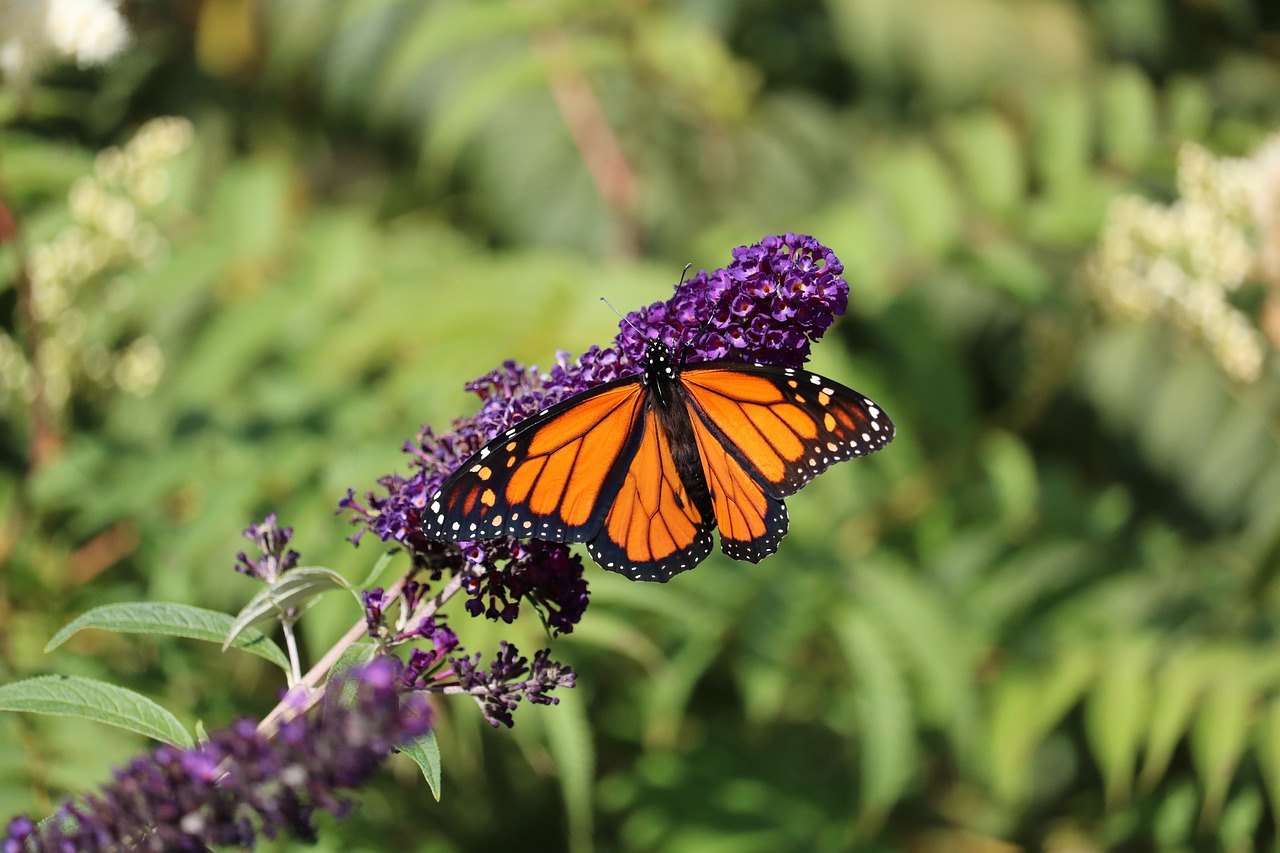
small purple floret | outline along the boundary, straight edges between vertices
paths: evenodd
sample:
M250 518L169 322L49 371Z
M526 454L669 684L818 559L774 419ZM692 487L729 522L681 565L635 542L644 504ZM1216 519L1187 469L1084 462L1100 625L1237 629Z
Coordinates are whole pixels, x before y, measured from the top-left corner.
M261 523L253 524L243 532L244 537L255 543L262 556L251 559L242 551L237 556L236 571L270 584L275 582L285 572L295 567L300 557L298 552L287 547L293 535L293 527L279 527L276 512L268 514Z

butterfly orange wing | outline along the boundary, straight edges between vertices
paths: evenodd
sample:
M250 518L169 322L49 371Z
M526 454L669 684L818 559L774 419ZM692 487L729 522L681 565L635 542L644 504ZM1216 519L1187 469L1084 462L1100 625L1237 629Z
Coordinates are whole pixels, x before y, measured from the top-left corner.
M620 572L634 580L664 581L704 560L712 548L711 520L703 518L687 491L678 473L668 436L654 410L643 413L641 440L599 534L588 543L588 550L597 563L607 569Z
M667 436L653 411L645 405L648 393L636 376L582 393L526 420L494 439L460 467L427 502L421 527L428 537L448 541L468 541L510 536L564 542L588 542L589 551L598 564L636 579L664 581L703 560L712 547L711 524L694 506L676 469Z
M574 397L529 418L499 436L461 465L428 501L423 513L422 529L427 536L446 541L469 541L511 536L565 542L587 541L600 529L641 442L641 418L646 391L635 377L607 384Z
M733 558L756 562L775 551L789 524L783 498L797 491L819 473L837 462L876 451L893 439L894 425L878 406L860 393L820 376L797 369L763 365L713 364L686 368L679 373L721 536L723 550Z

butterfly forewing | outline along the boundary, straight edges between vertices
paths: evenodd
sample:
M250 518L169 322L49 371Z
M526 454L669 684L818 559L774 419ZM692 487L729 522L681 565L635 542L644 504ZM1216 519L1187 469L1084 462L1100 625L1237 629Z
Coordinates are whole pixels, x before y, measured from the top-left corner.
M597 533L625 477L643 434L638 427L643 410L644 390L636 380L628 379L600 386L531 417L494 439L450 476L429 501L423 515L423 531L427 536L448 541L462 541L511 536L566 542L585 541Z
M797 369L766 365L697 365L681 371L678 378L690 400L692 417L732 454L771 497L782 498L794 493L825 469L838 462L878 450L893 438L894 425L878 406L860 393L823 377Z

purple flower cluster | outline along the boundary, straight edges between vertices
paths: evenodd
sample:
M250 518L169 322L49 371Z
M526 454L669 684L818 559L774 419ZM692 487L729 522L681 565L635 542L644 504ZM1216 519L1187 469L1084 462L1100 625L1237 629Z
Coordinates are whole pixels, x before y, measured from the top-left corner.
M459 649L459 640L455 633L445 625L428 617L419 628L419 635L433 645L430 651L420 648L413 648L409 661L402 672L401 677L406 689L430 690L440 678L439 673L442 664L452 652Z
M337 792L360 786L395 747L428 733L432 713L425 695L403 693L398 661L385 657L348 672L330 697L346 696L342 704L331 700L318 714L285 722L273 742L258 733L250 719L211 734L209 740L188 751L165 745L120 770L101 793L65 803L51 822L39 828L26 816L12 819L0 849L4 853L130 850L155 851L205 851L212 845L232 845L252 848L258 838L289 833L305 841L315 841L313 817L318 808L342 816L349 805Z
M514 725L513 712L522 698L535 704L558 705L558 699L548 694L558 687L573 688L576 676L570 667L551 659L549 648L536 652L531 664L514 646L503 641L488 670L480 668L481 655L452 654L464 652L455 634L445 626L426 619L420 634L432 643L432 649L414 648L400 675L404 690L434 693L469 694L477 701L486 720L495 727Z
M544 649L535 653L532 663L520 654L516 647L503 641L488 670L480 668L480 654L450 658L453 674L461 691L470 694L477 701L486 720L495 728L504 725L511 727L514 723L512 713L522 698L534 704L553 705L560 701L548 693L558 687L573 688L576 676L570 667L550 659L550 649Z
M531 601L543 616L549 629L556 633L570 633L585 611L588 603L587 583L584 577L582 560L562 545L535 540L527 541L503 539L472 543L463 549L464 560L474 565L491 565L501 562L503 567L468 576L463 587L471 597L465 604L469 614L512 623L519 613L521 599Z
M298 552L287 547L293 535L293 527L279 527L276 513L272 512L260 524L252 524L243 533L244 537L255 543L262 556L250 560L245 552L238 552L236 571L267 583L273 583L285 572L296 567L300 556Z
M425 539L418 525L426 500L453 470L496 435L534 413L591 387L639 372L647 341L656 338L668 344L684 362L723 360L799 366L807 359L811 345L846 307L849 287L841 275L844 269L834 254L811 237L786 233L734 250L731 264L712 273L702 272L678 285L672 297L628 314L610 348L593 347L576 360L562 352L547 375L510 361L465 386L481 398L477 415L454 422L452 431L437 433L427 426L405 448L414 470L409 477L393 474L379 480L380 492L369 492L360 500L352 490L340 504L358 528L354 541L367 529L383 540L405 544L419 565L484 568L469 588L471 614L511 621L522 599L532 601L557 631L569 632L586 607L586 582L580 580L580 563L564 545L501 540L452 546Z

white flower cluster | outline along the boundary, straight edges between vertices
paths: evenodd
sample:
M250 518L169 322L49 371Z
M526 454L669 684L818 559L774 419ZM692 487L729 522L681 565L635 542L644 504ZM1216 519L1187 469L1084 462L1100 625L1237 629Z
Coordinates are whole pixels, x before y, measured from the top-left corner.
M56 59L73 60L82 68L106 63L119 54L129 42L129 30L118 9L118 0L0 0L0 73L9 84L19 89L25 89L42 68Z
M1266 352L1265 339L1252 320L1232 305L1229 296L1247 281L1259 279L1268 264L1280 264L1280 139L1277 135L1250 158L1216 158L1202 146L1187 142L1179 152L1177 180L1180 198L1168 207L1136 196L1122 196L1112 204L1087 276L1093 293L1104 310L1113 316L1135 319L1156 316L1166 320L1188 336L1205 342L1225 372L1240 382L1252 382L1259 378Z
M168 195L171 160L191 144L192 128L186 119L160 118L143 125L126 147L105 149L97 156L92 175L79 179L69 191L68 206L73 221L48 241L32 245L27 261L32 319L40 326L41 345L32 370L11 340L0 332L0 397L31 396L38 381L52 410L61 409L69 399L77 374L103 386L115 386L136 396L151 393L162 374L165 360L155 339L146 334L114 353L103 342L90 340L87 317L124 310L132 299L126 271L132 266L151 264L162 258L167 245L156 226L146 216Z

